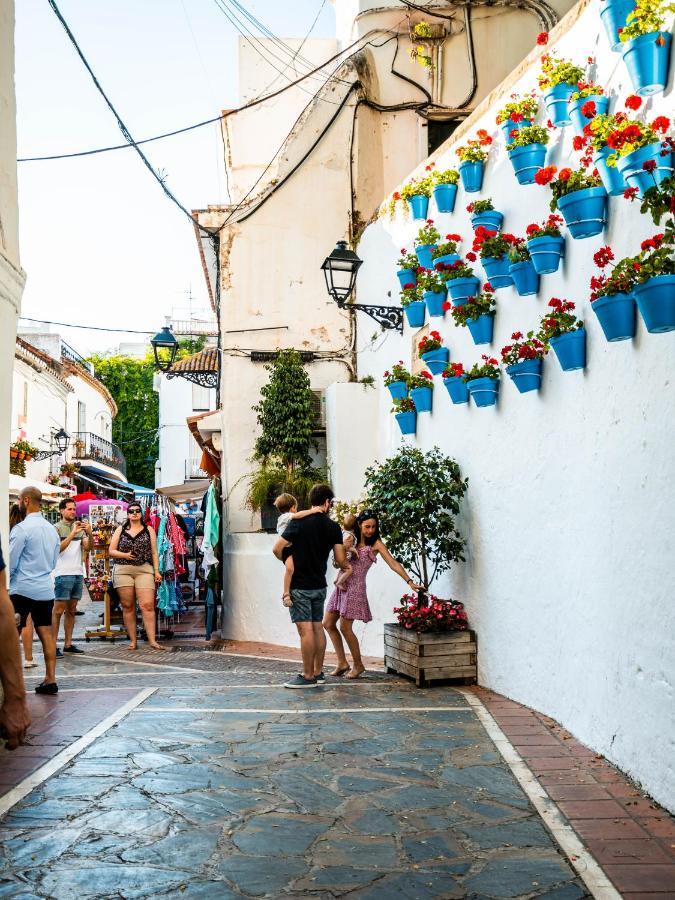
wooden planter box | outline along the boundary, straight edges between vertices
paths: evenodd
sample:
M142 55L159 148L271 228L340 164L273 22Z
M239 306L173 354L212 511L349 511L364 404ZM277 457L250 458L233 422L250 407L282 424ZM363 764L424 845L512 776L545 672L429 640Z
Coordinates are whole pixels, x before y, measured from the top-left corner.
M409 676L414 679L419 688L435 681L460 679L468 683L475 683L477 679L477 649L475 632L471 630L445 633L419 633L404 628L397 624L384 624L385 666L388 673L393 672Z

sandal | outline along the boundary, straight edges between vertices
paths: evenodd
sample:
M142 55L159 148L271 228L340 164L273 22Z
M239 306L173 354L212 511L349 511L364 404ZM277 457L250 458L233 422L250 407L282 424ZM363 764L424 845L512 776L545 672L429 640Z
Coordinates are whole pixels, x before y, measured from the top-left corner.
M331 677L341 677L350 671L351 666L347 666L342 668L338 669L331 673Z
M284 607L288 608L292 607L293 603L292 600L291 595L287 593L282 595L282 602L284 606Z

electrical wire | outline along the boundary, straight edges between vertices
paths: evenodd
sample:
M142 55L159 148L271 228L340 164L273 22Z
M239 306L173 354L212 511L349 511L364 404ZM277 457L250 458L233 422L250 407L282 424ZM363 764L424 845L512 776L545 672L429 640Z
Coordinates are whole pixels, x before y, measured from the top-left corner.
M327 0L322 0L321 5L307 32L301 42L298 48L294 53L290 61L286 66L282 74L285 76L286 69L296 64L296 60L305 63L301 53L301 52L313 31L326 4ZM263 89L262 94L266 93L273 85L278 80L275 78Z

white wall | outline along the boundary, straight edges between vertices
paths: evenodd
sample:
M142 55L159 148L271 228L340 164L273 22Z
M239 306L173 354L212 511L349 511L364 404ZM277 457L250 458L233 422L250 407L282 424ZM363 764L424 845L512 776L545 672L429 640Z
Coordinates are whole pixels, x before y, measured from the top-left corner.
M193 383L183 378L168 379L163 375L157 375L155 382L159 398L159 471L156 486L161 487L183 484L186 479L186 461L201 459L201 452L186 423L186 418L204 410L194 411L193 406ZM215 409L215 390L209 392L210 402L209 409Z
M378 436L372 425L378 414L378 392L375 386L356 383L335 383L328 388L325 394L327 450L327 465L330 482L337 498L349 500L357 499L363 486L365 471L377 455L378 445Z
M618 258L636 252L643 238L660 230L622 197L610 199L610 224L604 235L581 241L567 240L566 262L560 272L543 278L539 297L519 297L513 289L499 290L493 354L507 342L512 331L535 329L551 295L574 300L588 331L588 367L584 372L562 373L553 353L546 359L541 393L519 395L507 375L502 380L499 407L454 406L437 378L433 414L420 415L415 444L426 450L436 445L456 459L470 483L461 526L468 543L467 561L436 586L440 594L465 601L479 644L479 681L484 685L550 715L637 780L660 802L675 810L675 619L674 596L675 518L671 489L675 478L675 402L672 387L675 356L675 333L649 335L640 321L635 341L608 344L587 299L594 250L609 242ZM469 122L471 133L482 126L495 136L497 147L490 160L482 194L469 197L460 189L455 215L435 215L442 233L459 231L469 243L472 233L465 207L469 200L489 196L505 215L505 230L521 235L529 222L543 220L548 213L549 189L517 184L495 125L495 113L511 92L534 88L538 67L535 53L529 66ZM401 217L391 222L381 218L366 230L357 252L365 260L359 274L359 292L373 296L397 289L395 261L401 246L411 247L417 226ZM597 55L599 82L610 88L616 110L632 89L621 58L610 53L598 14L598 3L592 3L554 46L560 54L584 64L587 55ZM359 376L373 374L380 382L379 416L376 425L384 458L402 443L380 376L397 359L411 360L415 337L407 325L403 338L390 331L382 344L359 354ZM449 319L431 321L441 332L454 360L470 366L485 351ZM390 610L400 596L400 586L383 580L379 568L370 583L371 604L391 619ZM549 154L550 164L573 164L570 128L555 134ZM647 103L647 118L672 110L672 87ZM438 153L438 167L456 166L452 141ZM366 335L371 325L363 320L359 330Z

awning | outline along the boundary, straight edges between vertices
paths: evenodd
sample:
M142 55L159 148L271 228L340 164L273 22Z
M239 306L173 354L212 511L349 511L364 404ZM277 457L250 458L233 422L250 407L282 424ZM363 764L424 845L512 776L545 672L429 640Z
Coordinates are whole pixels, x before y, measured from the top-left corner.
M89 475L82 474L81 469L75 476L75 477L104 490L113 490L127 494L134 494L134 488L128 484L111 479L109 480L100 475L96 478L93 478Z
M40 491L45 499L55 501L65 496L72 496L72 492L65 488L35 479L24 477L14 474L9 474L9 495L12 497L18 497L22 489L30 486L35 487Z
M157 493L168 497L178 503L181 503L190 500L200 500L208 489L210 483L209 479L204 478L202 479L194 479L183 484L160 487L156 488Z

